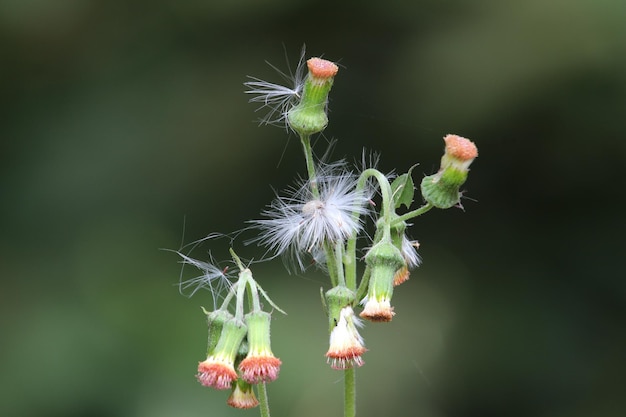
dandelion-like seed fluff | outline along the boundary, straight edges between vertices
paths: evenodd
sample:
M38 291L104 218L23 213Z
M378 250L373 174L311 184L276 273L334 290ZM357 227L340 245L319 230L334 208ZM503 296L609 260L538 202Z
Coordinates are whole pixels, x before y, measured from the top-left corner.
M183 278L183 271L182 269L179 284L179 289L180 293L186 296L191 297L198 291L202 289L208 290L213 297L214 307L217 307L218 299L227 291L232 287L232 280L235 272L230 272L228 267L219 267L211 256L209 262L201 261L193 258L179 251L173 251L181 257L183 266L190 265L196 268L201 272L198 276L185 280Z
M256 111L266 109L268 113L259 119L259 125L277 125L284 124L288 129L287 114L290 109L295 106L301 97L307 67L305 61L305 47L302 47L300 59L294 72L288 67L288 74L280 70L275 66L268 63L283 79L290 84L287 86L269 82L253 76L247 76L251 80L244 83L246 88L245 93L253 96L248 102L255 103L260 103L260 107Z
M288 255L303 271L305 267L305 256L314 256L324 243L333 243L346 240L360 231L362 227L360 216L367 213L371 194L367 187L364 191L356 189L358 179L355 174L346 170L344 163L320 166L314 181L301 181L299 185L289 191L287 196L278 196L262 214L267 218L252 221L253 226L261 230L260 236L252 241L267 247L277 255Z

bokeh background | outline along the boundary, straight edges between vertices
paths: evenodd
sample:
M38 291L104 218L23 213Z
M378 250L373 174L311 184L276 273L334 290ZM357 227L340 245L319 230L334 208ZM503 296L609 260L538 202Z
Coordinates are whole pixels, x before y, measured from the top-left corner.
M465 188L464 208L430 213L415 221L410 235L420 240L423 264L393 297L397 315L388 325L368 325L363 331L369 351L357 375L359 416L531 416L535 417L622 416L626 411L623 380L626 369L626 287L623 171L626 160L626 3L620 0L436 1L165 1L5 0L0 3L0 198L0 415L26 417L123 416L136 417L257 415L258 411L236 411L225 406L226 393L200 387L193 374L205 351L206 327L199 305L212 306L208 292L185 299L176 290L180 269L176 255L159 248L175 249L210 233L240 229L304 169L298 142L278 127L257 127L255 107L247 103L242 84L248 75L281 81L265 60L286 70L285 50L293 66L304 43L310 56L322 55L342 65L332 93L330 126L315 148L321 153L332 138L338 141L332 156L357 160L364 149L381 152L380 169L403 172L416 163L415 180L437 170L445 133L457 133L475 140L480 152ZM284 363L280 378L269 386L271 408L275 416L332 416L341 414L342 375L326 367L327 331L318 289L328 284L319 272L288 276L278 261L256 266L255 276L289 316L274 315L272 348ZM259 257L259 249L236 242L235 249L246 258ZM204 258L210 248L224 258L225 248L202 246L192 255Z

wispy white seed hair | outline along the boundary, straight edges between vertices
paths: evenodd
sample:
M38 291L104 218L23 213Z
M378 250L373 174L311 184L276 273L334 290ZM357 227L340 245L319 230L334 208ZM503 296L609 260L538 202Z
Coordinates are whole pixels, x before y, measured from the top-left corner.
M417 241L413 241L409 240L405 233L402 239L402 245L401 252L404 258L408 268L414 268L420 265L421 259L417 251L419 247L419 243Z
M182 269L181 272L181 278L179 284L179 289L180 293L186 296L191 297L198 291L202 289L208 290L212 295L214 303L214 308L218 300L225 290L229 290L232 286L232 280L236 274L228 274L228 268L223 268L217 265L211 257L211 262L198 261L178 251L174 251L182 258L181 264L186 265L191 265L201 271L201 274L193 278L185 280L182 279Z
M256 77L248 76L251 81L244 82L244 86L248 89L244 93L254 96L248 100L253 103L260 103L260 107L255 111L267 110L267 114L260 118L259 123L268 125L278 125L283 124L288 127L286 115L289 110L299 101L302 91L304 83L306 65L305 58L305 47L303 46L300 58L295 71L291 71L290 66L287 73L281 71L273 65L267 62L289 85L287 86L266 81Z
M266 247L277 255L288 255L301 269L305 269L304 258L312 256L326 243L345 241L360 231L362 227L361 216L368 213L368 204L371 198L367 188L361 192L356 190L358 178L355 174L346 170L344 163L319 166L314 183L318 190L318 196L312 191L313 181L301 181L296 187L289 190L286 196L278 196L263 214L267 218L250 222L261 231L259 237L253 240Z

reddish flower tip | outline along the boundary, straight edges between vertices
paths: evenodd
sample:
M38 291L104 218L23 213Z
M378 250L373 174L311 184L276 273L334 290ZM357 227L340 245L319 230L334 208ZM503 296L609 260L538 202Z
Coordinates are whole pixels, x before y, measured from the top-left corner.
M410 273L410 272L407 266L404 266L401 268L395 273L393 283L394 286L397 286L405 282L409 279Z
M364 307L364 309L359 316L373 322L390 322L395 314L393 310L388 299L378 301L373 298L367 301Z
M259 405L259 401L257 399L251 386L247 386L243 389L241 388L239 383L236 383L233 391L227 400L227 404L232 407L240 409L248 409L253 408Z
M350 347L346 347L340 350L330 350L326 353L327 361L333 369L339 370L343 370L351 368L354 366L361 367L364 363L363 359L361 355L367 351L367 349L361 346L354 346Z
M217 389L227 389L231 388L232 382L237 379L237 374L233 367L224 363L203 361L204 362L199 362L198 369L198 373L196 376L198 380L203 386L216 388Z
M444 141L446 142L446 152L451 156L460 160L464 161L471 160L477 157L478 153L476 145L470 140L460 136L452 134L449 134L444 137Z
M280 359L273 356L248 356L239 364L239 369L242 373L242 379L248 383L253 384L261 382L269 382L277 379L281 363Z
M312 58L307 61L307 65L311 74L315 77L320 78L329 78L333 77L337 74L338 70L338 66L332 62L324 59L318 58Z

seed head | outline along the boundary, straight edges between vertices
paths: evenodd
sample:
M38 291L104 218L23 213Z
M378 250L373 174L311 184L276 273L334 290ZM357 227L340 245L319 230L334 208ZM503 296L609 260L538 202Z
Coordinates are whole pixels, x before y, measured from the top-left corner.
M317 176L314 180L318 195L312 189L313 181L304 181L288 192L286 196L276 198L267 210L262 213L266 218L252 221L253 226L261 230L260 236L254 240L278 255L290 254L301 269L305 269L304 255L313 253L326 242L333 243L346 240L361 229L362 224L353 214L365 214L370 197L367 191L356 191L357 176L346 170L343 163L318 167Z

